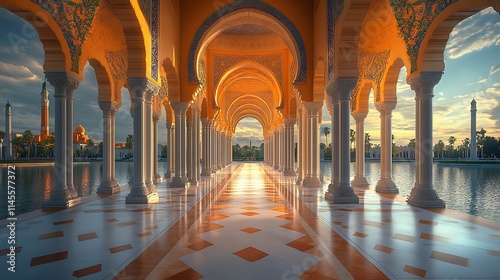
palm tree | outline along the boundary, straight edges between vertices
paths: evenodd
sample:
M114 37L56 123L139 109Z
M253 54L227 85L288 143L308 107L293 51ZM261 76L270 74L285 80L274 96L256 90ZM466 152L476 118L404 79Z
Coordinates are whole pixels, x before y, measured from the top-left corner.
M416 141L415 143L416 139L414 138L413 138L409 140L408 147L412 149L411 152L411 158L414 158L414 153L416 146Z
M29 160L30 155L31 145L32 145L34 141L34 137L33 133L29 130L25 130L22 137L22 141L24 145L24 147L27 147L27 157Z
M350 145L352 150L354 149L353 146L356 140L356 135L355 130L351 129L350 130Z
M126 139L125 148L127 148L129 152L129 158L131 154L130 150L133 148L133 135L128 135Z
M487 131L483 128L481 128L481 130L476 132L477 144L481 150L481 158L485 157L484 156L484 147L485 135Z
M369 156L370 150L372 148L373 144L371 142L371 137L369 133L365 133L365 156Z
M325 146L327 143L327 139L328 135L332 132L330 132L330 128L327 126L323 127L321 130L321 134L325 136Z

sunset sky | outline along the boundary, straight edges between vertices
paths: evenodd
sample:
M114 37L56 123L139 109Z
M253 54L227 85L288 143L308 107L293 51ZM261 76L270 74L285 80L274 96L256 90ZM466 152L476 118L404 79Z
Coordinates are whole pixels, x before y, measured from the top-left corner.
M435 88L435 96L433 100L434 120L434 142L441 140L446 141L451 134L458 139L458 144L466 137L470 137L470 103L473 97L477 102L477 129L484 128L489 136L500 137L500 17L491 7L465 20L455 27L445 50L445 72L440 82ZM0 9L0 103L1 107L0 122L0 130L5 130L4 105L9 99L13 109L13 131L20 133L27 129L38 135L40 127L40 97L41 85L44 79L43 67L44 55L43 48L37 34L29 24L4 9ZM74 125L82 124L91 138L99 143L102 139L102 112L97 103L97 84L93 68L87 64L84 71L84 80L75 92L75 104ZM393 133L398 144L406 145L409 139L414 138L415 109L414 100L415 94L405 82L406 71L403 67L400 74L398 89L398 104L393 113ZM132 118L130 114L130 99L127 89L122 89L122 105L117 115L117 142L124 142L128 134L132 134ZM251 139L253 145L259 145L262 141L262 128L256 120L243 119L237 127L235 142L247 145ZM370 104L365 130L372 135L372 142L377 143L379 139L379 115L374 106ZM54 131L54 89L49 84L50 98L50 128ZM165 115L160 120L159 143L165 143ZM322 126L330 126L330 117L325 107L323 113ZM355 128L352 117L350 127Z

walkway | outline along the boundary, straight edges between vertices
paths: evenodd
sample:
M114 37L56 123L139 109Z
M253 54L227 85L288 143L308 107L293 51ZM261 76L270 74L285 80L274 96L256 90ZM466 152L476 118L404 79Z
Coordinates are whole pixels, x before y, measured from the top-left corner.
M16 229L16 244L20 247L16 256L16 274L6 271L7 254L5 241L8 231L4 226L0 232L0 245L1 279L202 279L332 279L411 279L436 278L497 279L500 272L500 224L448 210L437 213L407 205L401 197L381 196L370 189L357 189L360 205L333 205L324 200L325 185L321 188L303 188L295 186L293 177L284 177L269 167L254 162L231 166L210 179L203 180L199 186L180 190L167 189L165 183L159 184L160 203L147 205L126 205L124 201L127 191L85 203L70 209L54 213L46 213L27 218L20 217Z

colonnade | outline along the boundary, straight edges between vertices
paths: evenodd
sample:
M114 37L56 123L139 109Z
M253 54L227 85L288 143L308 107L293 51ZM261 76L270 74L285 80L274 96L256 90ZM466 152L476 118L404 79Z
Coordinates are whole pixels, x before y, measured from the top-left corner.
M176 124L167 124L168 163L165 178L171 178L168 186L174 188L184 188L198 183L202 178L223 169L232 162L232 133L226 123L200 117L200 109L188 102L171 102ZM297 119L290 118L274 125L265 133L264 146L264 162L287 176L297 176L297 184L307 187L321 187L319 168L319 112L323 104L319 102L304 102L297 108ZM350 160L349 129L351 92L357 82L357 78L337 78L327 86L327 92L332 98L332 180L324 197L336 203L358 203L359 199L355 193L353 187L368 187L364 172L365 151L364 123L368 111L357 111L352 114L356 122L356 173L354 180L350 182ZM153 98L158 92L158 87L146 78L129 78L128 84L133 96L133 106L132 110L134 141L134 173L130 192L126 198L126 203L150 203L159 200L155 184L162 180L158 170L158 127L159 115L153 112ZM78 196L73 184L72 130L73 126L73 94L80 82L79 78L64 72L47 72L47 79L55 88L56 123L55 128L56 138L55 149L55 185L48 200L42 203L44 208L68 207L78 201ZM407 203L421 207L444 207L444 203L437 195L432 186L432 106L433 88L441 79L442 72L423 72L410 78L410 86L416 93L416 181ZM103 112L103 177L97 193L114 193L120 190L115 178L114 148L115 138L115 117L118 107L117 103L100 101L99 105ZM386 101L375 104L380 113L381 127L381 174L375 191L385 193L397 193L398 189L392 180L392 112L396 106L396 101ZM297 124L297 172L295 168L295 124ZM188 109L191 117L187 119Z

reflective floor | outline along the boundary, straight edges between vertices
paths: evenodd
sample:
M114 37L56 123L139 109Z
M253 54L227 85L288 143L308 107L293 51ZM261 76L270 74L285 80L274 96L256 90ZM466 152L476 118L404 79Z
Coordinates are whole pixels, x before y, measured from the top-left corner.
M6 279L278 279L419 279L423 278L446 279L498 279L500 269L500 224L450 210L432 212L407 205L401 197L380 196L371 189L355 189L361 201L359 205L335 205L323 200L327 184L320 188L302 188L295 185L293 177L285 177L262 163L236 164L185 190L168 189L168 183L157 184L161 203L146 205L126 205L124 200L128 191L125 187L121 193L88 201L70 209L53 213L39 211L19 217L16 227L16 273L7 272L8 248L6 241L9 233L4 220L0 234L0 279Z

